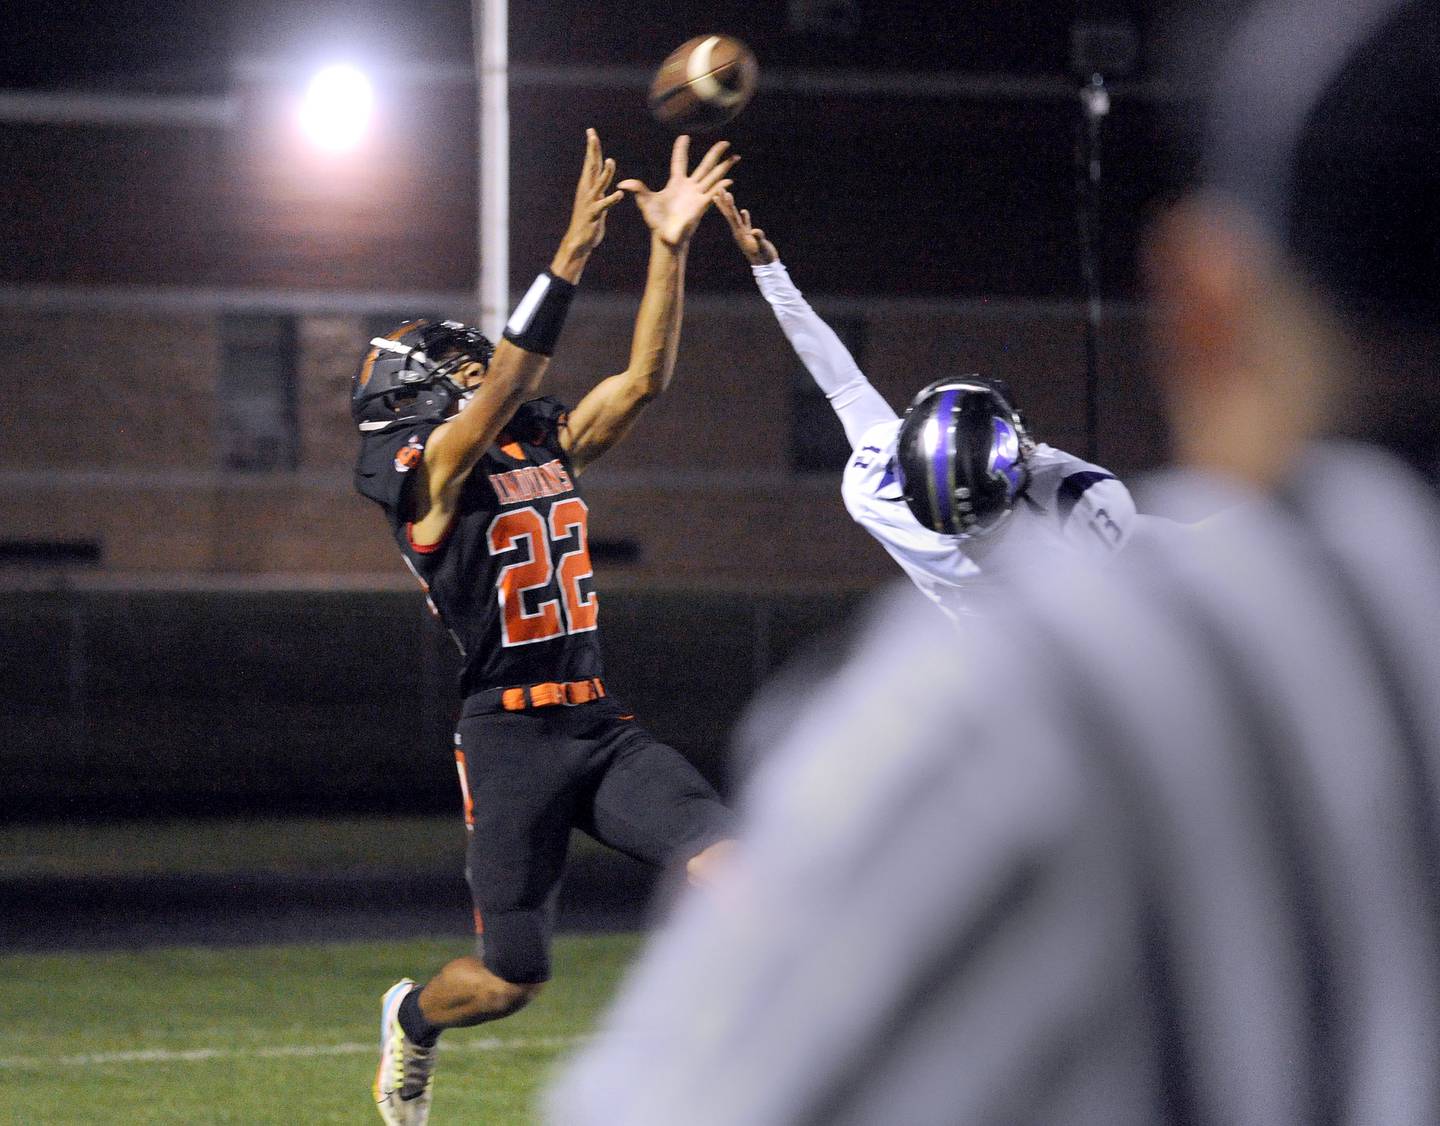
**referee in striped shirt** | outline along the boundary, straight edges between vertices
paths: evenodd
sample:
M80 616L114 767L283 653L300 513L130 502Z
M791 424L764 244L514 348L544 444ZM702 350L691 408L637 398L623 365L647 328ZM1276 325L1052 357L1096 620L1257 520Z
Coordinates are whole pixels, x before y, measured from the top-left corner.
M1007 615L956 642L920 608L880 621L849 666L818 695L750 789L740 858L714 896L691 896L652 945L601 1034L552 1093L552 1116L566 1126L1077 1123L1440 1124L1440 331L1440 2L1287 0L1256 5L1223 54L1209 116L1202 186L1158 225L1149 256L1157 350L1180 466L1160 495L1175 508L1217 512L1195 533L1148 539L1114 570L1017 586Z

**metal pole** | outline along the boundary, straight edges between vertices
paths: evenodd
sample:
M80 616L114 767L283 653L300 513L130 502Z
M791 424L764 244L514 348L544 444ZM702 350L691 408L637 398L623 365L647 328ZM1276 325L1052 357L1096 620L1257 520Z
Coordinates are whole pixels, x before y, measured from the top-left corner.
M477 84L478 150L478 193L477 240L479 274L477 296L480 328L496 340L508 313L509 123L508 96L508 0L472 0L472 28Z

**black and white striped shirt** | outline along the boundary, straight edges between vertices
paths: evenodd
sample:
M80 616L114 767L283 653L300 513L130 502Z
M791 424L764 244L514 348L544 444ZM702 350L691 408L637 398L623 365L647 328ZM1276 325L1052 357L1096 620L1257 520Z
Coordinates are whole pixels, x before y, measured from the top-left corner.
M1013 610L960 639L922 605L889 616L827 687L751 787L740 863L714 895L693 894L651 946L602 1033L552 1093L552 1120L570 1126L1031 1123L1437 1123L1440 1117L1440 508L1429 485L1372 449L1338 445L1315 449L1281 499L1242 498L1192 533L1148 537L1111 569L1016 587Z

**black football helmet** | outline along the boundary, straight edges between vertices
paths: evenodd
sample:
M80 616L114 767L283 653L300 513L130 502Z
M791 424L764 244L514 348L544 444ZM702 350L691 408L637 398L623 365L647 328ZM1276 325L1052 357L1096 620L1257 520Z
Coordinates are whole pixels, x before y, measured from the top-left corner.
M462 364L476 360L488 368L495 346L478 330L454 321L417 320L406 322L384 336L371 339L371 346L352 381L351 414L362 434L379 433L399 425L445 417L467 391L451 377Z
M963 539L993 532L1004 524L1029 481L1028 460L1035 447L1003 383L973 375L936 381L917 394L907 411L897 439L896 470L907 505L921 525L933 531Z

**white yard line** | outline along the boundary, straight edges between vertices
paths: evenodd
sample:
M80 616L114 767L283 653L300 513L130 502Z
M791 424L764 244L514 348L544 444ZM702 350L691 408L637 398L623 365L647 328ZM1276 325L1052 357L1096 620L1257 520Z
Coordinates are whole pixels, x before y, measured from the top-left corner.
M184 1050L150 1049L38 1057L34 1056L0 1057L0 1070L10 1069L100 1066L135 1063L190 1063L247 1059L303 1058L377 1054L378 1043L350 1043L325 1045L315 1044L248 1049L206 1048ZM586 1036L526 1037L503 1038L458 1036L445 1039L446 1054L457 1052L491 1052L515 1050L569 1048L585 1042Z

